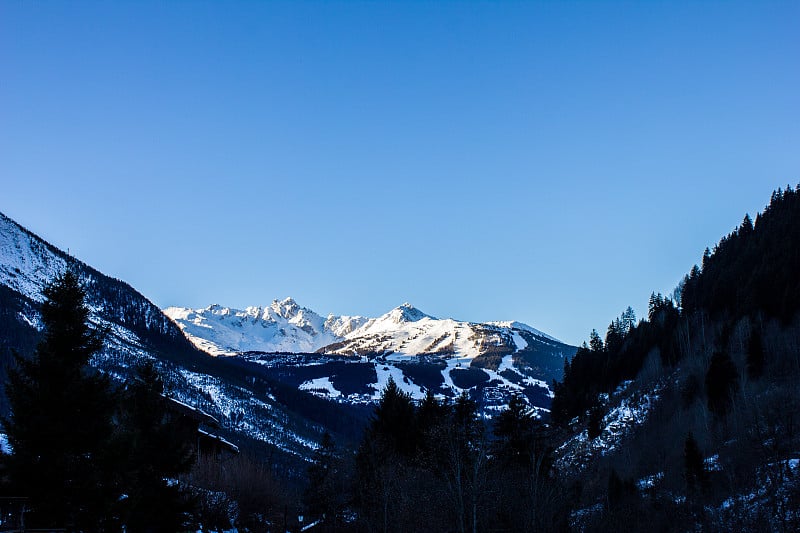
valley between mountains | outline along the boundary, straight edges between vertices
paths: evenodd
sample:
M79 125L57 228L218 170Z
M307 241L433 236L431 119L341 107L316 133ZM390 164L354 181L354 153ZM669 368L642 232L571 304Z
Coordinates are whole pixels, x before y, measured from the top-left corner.
M238 470L224 483L206 483L198 467L189 486L205 499L199 517L215 515L217 502L223 502L220 524L244 523L231 509L253 509L259 524L280 524L290 504L314 517L316 524L355 531L449 531L458 523L462 530L496 531L498 522L508 531L651 531L655 523L663 531L796 531L800 525L800 397L797 386L800 367L800 186L775 191L768 206L753 219L748 215L686 274L672 295L651 294L646 317L638 319L630 307L609 324L604 338L595 329L578 349L520 322L477 323L434 317L406 302L378 317L320 315L289 298L242 310L215 305L200 309L172 307L163 311L127 283L110 277L58 249L1 214L0 223L0 385L16 353L31 358L42 335L44 287L67 271L76 274L85 290L89 327L103 336L103 347L92 357L87 373L101 372L121 385L134 381L138 364L149 360L163 379L164 394L215 424L202 434L239 451ZM262 500L247 499L251 485L262 487ZM433 494L447 512L429 506ZM8 416L9 403L2 401L0 415ZM214 465L219 474L234 463Z
M288 298L264 306L240 310L214 305L201 309L171 307L162 311L127 283L108 276L53 246L0 213L0 349L2 380L13 349L24 354L33 354L41 327L39 311L45 285L69 268L79 273L86 286L91 323L105 334L103 348L92 364L121 383L130 377L132 368L142 360L153 360L164 375L169 396L212 415L221 422L221 436L240 445L267 449L291 464L309 459L326 430L344 441L357 440L373 406L391 377L411 397L421 399L429 389L440 398L454 398L465 392L477 401L487 418L505 407L513 394L520 394L540 416L547 416L552 398L551 382L562 377L565 358L570 358L577 349L520 322L473 323L432 317L406 303L379 317L321 316ZM0 412L9 410L3 401Z

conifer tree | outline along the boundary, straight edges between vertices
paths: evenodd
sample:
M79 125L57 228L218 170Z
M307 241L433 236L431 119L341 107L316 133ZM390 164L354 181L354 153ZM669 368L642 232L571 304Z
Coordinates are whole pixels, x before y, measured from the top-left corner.
M124 518L128 531L134 532L155 531L177 531L185 528L184 517L192 508L191 501L174 481L178 475L188 472L194 461L194 456L189 444L194 437L185 426L174 424L174 416L165 406L163 381L152 361L147 361L137 367L135 377L129 384L124 394L120 434L126 459L126 468L125 490L128 496L123 500Z
M648 315L648 320L651 322L655 322L657 314L661 309L664 304L664 297L659 293L652 292L649 300Z
M603 413L601 407L596 404L590 409L589 414L587 428L588 439L593 440L602 434L602 427Z
M399 388L393 378L390 377L384 390L379 404L376 408L368 430L374 437L379 439L392 450L406 457L410 457L414 453L417 443L414 405L410 396Z
M623 335L627 335L636 325L636 315L632 307L628 306L621 316L621 320Z
M532 412L520 394L514 394L511 398L507 407L496 417L493 432L497 440L495 444L496 454L500 461L507 464L526 465L531 461L530 453L533 439L534 421Z
M704 460L693 434L689 433L684 443L684 477L687 487L691 491L703 487L706 481L706 470Z
M89 367L89 361L102 345L100 336L88 323L89 311L84 302L85 292L76 274L68 271L43 290L45 300L41 308L44 336L31 360L16 357L16 367L9 369L7 392L11 414L3 423L14 453L6 460L10 482L16 494L28 497L32 511L28 516L28 526L65 528L69 530L94 530L111 527L114 520L113 508L121 493L108 457L113 431L112 417L116 403L107 379Z
M709 267L712 258L712 254L710 248L706 247L703 254L702 261L702 269L705 270Z
M751 378L756 379L762 376L764 369L765 359L761 335L758 329L754 329L748 341L747 354L747 368L748 374Z
M594 328L590 334L590 340L589 345L592 351L598 353L603 351L604 347L603 341L597 331Z
M418 429L420 437L424 438L435 428L443 423L447 415L448 409L447 405L437 400L432 390L428 389L425 396L418 407L416 416Z
M740 227L739 231L740 235L744 236L748 235L753 232L754 228L752 220L748 214L746 214Z
M618 507L627 498L635 495L635 488L633 484L630 480L624 480L613 467L609 475L607 495L607 506L609 510L613 510Z
M552 449L546 441L546 428L536 417L521 395L514 394L507 408L496 417L493 432L496 439L493 444L492 463L492 500L497 499L498 530L519 531L552 531L550 511L558 512L552 498L558 487L552 477Z
M605 345L607 351L611 354L616 354L619 350L624 340L625 331L621 320L618 318L611 322L607 330Z
M451 419L445 444L445 458L443 467L450 497L454 504L453 511L460 531L477 530L477 510L485 485L486 445L484 425L477 412L477 405L464 391L456 400L452 408Z
M318 517L323 520L329 530L336 527L339 504L343 494L338 486L339 478L341 474L339 470L339 460L336 454L336 449L332 436L326 432L323 436L320 446L316 451L312 462L308 469L308 479L309 483L304 496L306 506L313 517Z
M713 355L706 375L705 382L709 409L713 412L719 415L725 414L728 410L732 401L732 397L738 386L737 378L738 373L732 360L727 352L718 351Z
M392 523L402 511L398 502L404 482L403 476L417 447L415 411L413 403L409 395L400 390L394 380L390 377L368 426L363 435L356 457L356 504L361 510L363 519L372 525L373 530L389 531Z

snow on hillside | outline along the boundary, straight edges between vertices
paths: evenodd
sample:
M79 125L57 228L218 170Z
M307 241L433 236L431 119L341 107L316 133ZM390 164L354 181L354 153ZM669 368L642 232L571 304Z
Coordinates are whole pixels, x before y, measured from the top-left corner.
M392 354L395 358L410 357L423 354L460 355L473 357L479 355L476 345L475 332L469 323L456 321L452 319L438 319L425 314L408 304L404 304L379 317L368 320L362 327L348 334L340 346L332 347L329 351L336 353L351 353L356 354L366 352Z
M252 438L272 445L290 454L308 458L317 447L316 443L306 436L301 435L301 427L290 421L286 414L272 405L273 400L267 394L261 399L248 390L230 384L216 377L206 374L179 369L179 378L180 386L171 386L170 396L180 400L189 405L207 412L219 419L223 427L245 434Z
M102 349L90 360L92 365L113 379L121 382L129 379L131 369L143 360L155 361L164 376L170 396L193 406L209 411L221 421L226 431L241 434L272 445L292 455L308 458L316 447L318 428L301 420L290 417L282 406L267 392L259 396L243 388L229 384L221 377L188 370L173 362L162 360L163 352L156 351L154 344L167 345L162 350L169 353L171 347L178 351L188 347L179 330L160 310L126 283L110 278L62 252L0 213L0 284L17 293L23 304L17 318L37 329L43 328L37 305L29 305L26 301L44 302L43 288L69 268L75 269L86 286L90 322L98 329L104 332ZM270 324L263 324L265 318L284 327L288 336L294 333L298 338L285 341L292 346L312 347L330 342L338 337L325 333L325 320L288 299L275 303L266 309L250 308L241 316L215 305L209 308L211 315L229 323L236 321L256 323L262 330ZM342 317L336 326L344 333L364 322L357 317ZM317 331L324 340L313 340Z
M288 298L264 307L250 307L242 311L216 305L197 310L173 307L165 310L196 346L214 355L246 354L259 364L285 367L287 373L303 377L295 384L299 389L333 401L360 404L371 402L379 398L390 377L405 392L415 399L422 399L429 389L444 395L457 395L476 387L481 388L488 405L501 405L513 394L525 394L536 408L547 412L552 394L549 384L554 372L563 368L563 358L571 355L568 347L537 330L519 322L472 323L430 316L407 302L376 318L329 316L324 321L319 315ZM304 355L303 367L319 364L327 369L328 374L298 370L290 356ZM371 366L375 373L365 370L365 365ZM266 353L278 356L264 359Z
M380 364L376 364L375 368L377 373L378 381L370 386L375 390L372 399L377 400L381 397L382 392L388 384L390 378L394 380L399 389L413 398L418 400L424 398L425 392L417 385L406 379L401 369L392 365Z
M175 321L191 341L199 348L213 355L228 355L247 351L309 353L342 339L337 333L349 330L362 321L361 317L329 317L325 319L308 309L301 307L290 297L283 300L274 300L268 307L250 307L240 310L214 305L198 310L176 307L167 308L163 312Z
M558 465L574 469L584 469L596 455L606 455L620 446L624 439L645 422L662 393L667 381L658 382L647 391L629 390L634 381L626 381L621 384L612 395L601 395L601 399L610 406L601 423L601 433L594 439L589 439L587 429L583 429L562 444L556 451Z
M324 319L313 311L299 306L291 297L280 301L276 300L268 307L250 307L240 310L214 305L201 309L171 307L164 310L165 314L174 320L196 346L214 355L231 355L243 352L275 352L304 353L321 352L344 355L384 355L394 360L407 360L422 355L433 355L452 360L452 365L464 363L492 349L503 348L510 352L525 349L528 345L519 332L525 332L555 342L553 338L520 322L495 322L480 324L435 318L406 303L376 318L331 315Z
M303 382L298 388L312 393L313 394L329 398L337 398L342 396L342 393L334 387L329 377L325 376L326 377L317 378Z
M365 324L368 319L360 316L341 316L329 315L324 324L324 328L338 338L343 338Z
M47 244L24 230L9 218L0 213L0 283L38 302L42 302L44 298L41 292L45 285L66 269L66 261L54 253Z
M0 283L36 302L44 302L44 297L42 292L45 286L67 269L67 261L61 252L26 230L0 212ZM90 313L90 320L98 329L105 331L103 348L96 358L94 364L112 373L108 360L112 360L117 367L128 367L140 359L150 357L141 338L130 330L108 319L104 314L105 303L95 299L87 302ZM25 314L20 313L20 317L30 325L39 330L43 327L37 309L29 308Z
M214 355L231 355L246 352L297 354L324 353L348 362L354 359L362 366L342 368L331 362L331 374L305 376L293 386L333 400L358 403L375 401L390 377L413 398L421 398L429 388L443 394L458 394L477 386L487 386L496 402L511 393L538 387L547 391L546 375L549 359L561 359L567 351L545 334L520 322L498 322L478 324L431 316L406 303L376 318L330 315L325 318L289 298L274 301L266 307L251 307L241 310L215 305L203 309L169 308L163 314L141 295L122 282L107 277L65 254L0 214L0 283L36 302L42 302L42 287L68 268L77 268L86 281L92 322L108 332L104 348L92 364L116 378L124 381L129 368L143 358L153 358L151 335L161 335L160 340L179 338L176 325L196 347ZM186 394L205 395L208 383L185 379ZM28 306L21 321L41 327L35 306ZM541 407L547 406L547 393L536 392ZM425 368L411 369L408 362L421 362ZM207 406L219 409L225 419L224 405ZM363 371L365 362L375 373ZM255 433L254 428L246 427L244 432ZM313 365L319 362L312 358L306 364ZM560 361L551 366L562 368Z
M534 335L545 338L552 341L561 343L562 341L528 325L517 321L496 321L487 323L487 325L496 326L501 328L526 331Z

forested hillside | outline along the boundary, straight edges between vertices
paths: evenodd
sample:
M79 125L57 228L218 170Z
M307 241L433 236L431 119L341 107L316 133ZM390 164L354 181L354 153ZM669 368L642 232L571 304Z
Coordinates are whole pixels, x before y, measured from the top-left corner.
M551 420L568 435L560 464L578 467L565 475L577 490L572 524L578 528L613 530L622 527L648 531L655 523L665 530L684 530L699 527L712 530L796 530L800 525L800 436L796 429L800 420L800 272L800 187L775 191L767 208L753 220L748 216L712 250L705 250L701 265L693 267L670 297L652 293L647 318L635 323L629 310L609 325L604 339L595 330L565 368L564 379L556 385ZM622 418L647 418L640 426L631 428L621 446L607 447ZM642 413L630 411L633 404L647 406Z

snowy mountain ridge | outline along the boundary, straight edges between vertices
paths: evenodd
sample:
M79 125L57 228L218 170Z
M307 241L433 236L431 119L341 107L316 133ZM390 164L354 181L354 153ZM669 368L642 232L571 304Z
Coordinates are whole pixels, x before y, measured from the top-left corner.
M170 307L164 310L165 314L174 320L195 346L213 355L233 355L244 352L328 353L344 355L375 354L410 356L437 354L464 357L475 357L486 351L487 342L494 346L502 344L503 338L520 340L508 344L512 351L523 348L528 344L512 331L523 331L554 342L561 342L534 328L517 321L475 323L432 317L407 302L376 318L330 315L325 319L310 309L299 306L293 298L274 301L267 307L251 307L241 310L214 305L201 309Z
M202 309L172 307L165 309L164 313L175 321L195 346L213 355L231 355L235 353L251 351L270 352L313 352L340 339L340 335L362 322L361 317L329 317L325 319L307 308L300 307L292 298L274 300L268 307L253 306L240 310L214 304Z
M401 389L415 399L422 399L428 391L451 397L466 393L481 397L487 413L506 404L512 394L524 393L533 407L547 411L552 395L549 383L562 375L564 357L572 357L575 349L530 326L515 321L476 323L434 317L406 302L376 318L328 315L327 319L287 298L263 307L250 307L240 310L214 305L201 309L172 307L164 310L195 346L211 354L255 363L301 390L341 403L362 404L376 401L391 376Z
M66 259L58 254L56 250L18 226L13 220L0 213L0 283L19 293L28 297L37 302L43 302L42 288L59 273L65 271L67 264Z

